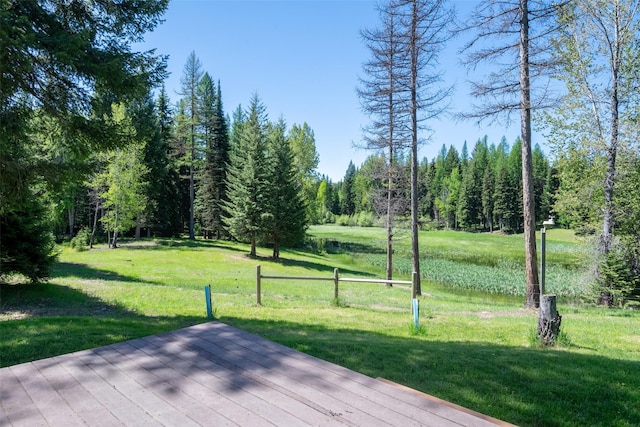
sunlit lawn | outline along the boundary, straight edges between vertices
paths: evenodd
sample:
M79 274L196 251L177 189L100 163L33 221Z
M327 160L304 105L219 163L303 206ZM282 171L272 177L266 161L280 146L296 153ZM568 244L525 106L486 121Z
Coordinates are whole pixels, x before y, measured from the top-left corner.
M340 282L340 303L333 302L333 282L263 280L262 306L256 306L255 267L260 263L263 275L332 276L336 266L342 276L383 276L383 268L374 257L383 256L384 231L380 229L350 229L342 227L313 227L309 234L327 240L323 251L282 251L283 261L271 261L269 249L259 250L259 259L248 258L246 245L232 243L178 240L130 242L115 251L103 247L82 253L63 249L54 277L48 285L2 286L0 316L0 363L4 366L161 332L207 321L203 287L211 284L216 315L222 321L374 377L383 377L519 425L599 426L640 426L640 314L629 310L603 310L576 305L569 297L561 301L563 344L555 348L539 348L534 341L537 313L522 309L523 298L460 290L424 281L419 334L411 332L410 291L398 287L388 288L382 285ZM422 234L421 243L425 258L437 258L461 265L476 259L475 265L485 266L497 257L518 264L522 258L522 236L438 232ZM564 230L553 230L548 237L549 260L574 275L582 265L580 242ZM408 242L398 238L397 263L402 263ZM409 279L407 274L397 273L398 279Z

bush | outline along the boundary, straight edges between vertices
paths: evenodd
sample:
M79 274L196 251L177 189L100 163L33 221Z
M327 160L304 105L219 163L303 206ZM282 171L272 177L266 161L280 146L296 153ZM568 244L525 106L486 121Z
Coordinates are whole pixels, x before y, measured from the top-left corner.
M614 245L606 258L599 263L599 274L593 290L592 291L595 295L596 299L600 305L622 307L627 303L629 298L640 285L640 280L634 272L634 263L633 256L623 244Z
M91 233L87 227L82 227L76 235L76 236L71 239L70 243L70 247L74 249L79 252L87 250L89 246L89 242Z
M372 227L376 218L373 213L365 212L364 211L359 213L355 219L356 225L360 226L361 227Z

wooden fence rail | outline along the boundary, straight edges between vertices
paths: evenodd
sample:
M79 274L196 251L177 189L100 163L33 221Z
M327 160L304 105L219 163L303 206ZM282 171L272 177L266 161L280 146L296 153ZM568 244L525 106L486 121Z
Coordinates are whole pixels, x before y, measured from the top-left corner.
M334 269L333 277L323 276L324 277L302 276L291 276L263 275L261 272L261 266L257 264L256 271L256 286L257 304L261 306L261 297L262 279L291 280L322 281L334 281L334 299L338 301L339 293L339 282L351 282L372 283L376 283L388 285L410 285L412 292L412 298L416 298L416 293L417 273L414 272L412 276L412 281L378 279L360 278L343 278L339 277L339 272L338 267Z

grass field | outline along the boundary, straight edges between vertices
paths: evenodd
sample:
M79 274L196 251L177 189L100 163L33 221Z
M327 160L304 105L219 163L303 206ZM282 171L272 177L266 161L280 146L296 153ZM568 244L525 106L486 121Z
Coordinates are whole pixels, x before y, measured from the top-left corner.
M310 235L316 239L315 251L283 251L279 263L269 259L270 249L259 250L257 260L247 257L247 246L235 243L179 240L128 242L115 251L103 247L83 253L63 248L52 280L46 284L24 286L0 285L0 365L5 366L156 333L206 321L203 286L211 284L216 315L223 322L374 377L383 377L498 418L525 426L640 426L640 312L629 310L605 310L576 304L577 286L584 286L584 271L588 266L581 243L565 230L552 230L548 236L548 262L557 272L548 276L548 289L561 295L559 309L563 317L561 346L541 349L534 340L537 313L522 309L524 300L520 290L523 237L431 231L420 236L426 276L439 282L424 281L419 332L411 329L410 292L403 288L359 283L340 283L340 304L333 302L333 282L263 280L263 306L256 306L255 267L260 263L263 274L331 277L336 266L342 276L383 277L384 230L324 226L311 228ZM399 280L409 278L402 264L407 262L408 236L398 236L396 250ZM504 288L483 287L507 265L514 267ZM471 286L446 278L471 276L472 266L478 267L474 281L482 286Z

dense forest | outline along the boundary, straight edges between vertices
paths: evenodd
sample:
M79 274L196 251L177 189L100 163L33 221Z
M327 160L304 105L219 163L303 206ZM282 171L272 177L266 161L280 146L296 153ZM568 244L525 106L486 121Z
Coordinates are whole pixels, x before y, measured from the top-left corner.
M101 240L116 249L119 236L230 239L251 243L251 255L258 244L271 246L276 259L281 246L302 246L308 224L336 223L346 225L383 226L388 218L393 197L393 228L409 227L414 210L411 194L416 190L419 224L422 230L445 229L478 232L520 233L526 230L524 181L523 139L490 141L480 135L473 145L455 149L462 141L451 141L434 159L422 158L414 175L415 153L402 148L388 153L383 146L376 147L361 166L351 163L338 183L319 173L314 133L307 123L287 125L285 117L272 121L258 93L230 112L224 109L224 84L202 69L194 51L184 66L179 99L170 100L164 88L165 59L152 52L132 53L129 45L158 23L167 2L145 0L126 13L115 13L98 5L71 7L64 2L51 0L45 7L36 2L0 2L0 163L2 167L0 189L1 279L17 273L35 281L45 278L54 259L54 242L69 241L80 249ZM594 262L594 272L606 298L627 298L640 284L640 159L636 138L638 126L636 88L638 68L636 17L632 16L617 59L613 80L602 77L608 60L579 58L581 44L598 37L585 31L585 40L576 37L567 24L565 33L557 28L555 48L556 81L566 84L566 94L537 118L536 124L547 137L549 151L534 146L530 160L536 224L552 216L557 224L594 237L595 252L604 255ZM572 9L557 11L557 21L580 26L573 13L595 13L580 2ZM582 106L585 94L580 88L596 64L601 72L588 87L593 104ZM633 10L619 5L619 15Z

